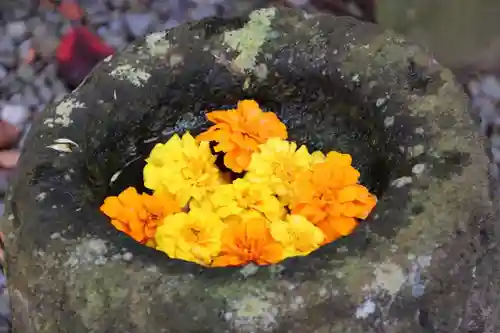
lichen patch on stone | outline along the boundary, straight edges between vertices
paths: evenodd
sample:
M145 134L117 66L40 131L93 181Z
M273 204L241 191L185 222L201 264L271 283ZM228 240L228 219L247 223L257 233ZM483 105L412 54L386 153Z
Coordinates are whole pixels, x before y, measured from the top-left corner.
M276 8L268 8L251 12L249 22L242 28L237 30L226 32L224 35L224 42L240 54L233 60L234 65L243 70L252 70L256 64L256 58L262 46L268 38L271 31L271 23L276 13Z
M36 197L36 201L39 202L43 201L47 196L47 193L46 192L43 192L39 193Z
M248 295L237 301L232 302L230 305L231 309L225 316L226 320L230 322L239 332L252 333L258 328L265 332L272 332L277 324L276 316L278 311L271 302L263 298L251 295Z
M135 68L128 64L119 66L113 70L110 74L113 77L122 80L127 80L135 86L137 87L141 87L150 79L151 75L143 70Z
M65 126L69 126L72 122L70 117L72 113L75 108L82 108L86 107L84 103L80 102L73 98L68 98L61 102L56 108L55 112L56 116L53 123Z
M256 274L259 268L260 267L252 263L245 265L240 271L240 273L243 277L247 278L248 277Z
M425 164L417 164L413 166L412 171L413 173L417 175L422 173L425 169Z
M166 55L170 49L171 45L170 41L166 40L166 32L165 31L161 32L156 32L149 35L145 38L146 43L149 54L153 56L159 56Z
M61 234L59 232L55 232L57 233L54 233L50 235L50 239L55 240L55 239L59 239L61 238Z
M412 183L412 178L407 176L403 176L403 177L398 178L391 182L391 185L397 188L400 188Z
M396 295L404 284L406 280L405 274L400 266L389 262L386 262L381 264L375 269L374 274L375 277L371 285L370 289L378 291L386 291L389 295L394 296Z
M376 107L382 107L385 103L386 105L386 103L389 98L389 97L385 96L387 97L382 97L377 99L376 102Z
M421 115L425 115L433 112L437 104L439 104L441 100L437 95L430 95L430 94L423 97L414 95L410 97L411 102L409 105L409 109L412 115L416 116Z
M306 302L305 301L304 297L303 297L299 295L293 298L290 303L290 309L294 310L298 310L304 307Z
M395 117L393 116L389 116L391 117L386 117L384 120L384 126L387 127L385 128L390 127L394 125Z
M66 127L72 124L71 115L75 108L85 108L86 106L84 103L80 102L73 98L69 97L64 100L56 107L55 112L55 116L52 118L47 118L44 120L44 124L52 128L54 124L61 125Z
M65 265L70 267L75 268L82 265L101 265L107 262L106 253L107 255L108 249L105 240L94 238L96 239L86 239L76 246L74 250L69 257L65 264Z
M133 258L133 254L129 252L127 252L122 255L122 259L125 261L131 261Z
M175 53L171 55L169 59L169 63L170 67L174 67L178 65L183 63L184 59L184 58L181 54L177 54Z
M426 131L421 127L417 127L414 132L417 134L422 134Z
M421 155L425 152L425 148L423 145L419 144L409 148L409 150L411 157L417 157Z

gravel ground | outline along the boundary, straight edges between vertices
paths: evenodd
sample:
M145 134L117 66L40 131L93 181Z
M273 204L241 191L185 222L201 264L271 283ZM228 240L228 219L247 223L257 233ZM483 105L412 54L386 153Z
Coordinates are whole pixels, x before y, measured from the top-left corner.
M40 6L38 1L20 0L5 0L0 3L0 118L14 124L25 132L29 130L31 119L48 104L64 97L70 91L58 77L54 53L61 36L71 28L71 23L52 8ZM136 38L150 32L167 29L190 20L196 20L215 15L230 16L240 11L263 5L270 1L212 0L80 0L79 4L85 9L88 19L88 24L105 42L116 50L120 50ZM463 83L468 87L472 100L474 116L481 120L481 132L490 138L487 152L492 158L490 169L492 178L500 179L500 82L495 76L486 74ZM8 318L8 298L3 286L3 277L0 273L0 333L5 332L7 326L2 318ZM0 169L0 194L5 191L7 184L8 172ZM306 7L310 6L309 0L276 0L276 2L288 2L293 5ZM353 2L348 7L355 16L361 16L361 11ZM39 57L29 62L32 48L36 50ZM0 213L3 213L3 204L0 199ZM325 0L310 0L325 3Z

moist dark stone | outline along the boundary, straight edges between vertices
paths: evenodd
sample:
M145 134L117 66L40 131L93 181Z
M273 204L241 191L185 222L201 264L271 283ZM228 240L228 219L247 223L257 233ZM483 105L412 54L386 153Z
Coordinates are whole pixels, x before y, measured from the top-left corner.
M324 332L336 333L399 332L466 332L472 320L486 326L487 314L479 306L494 305L496 282L496 248L491 246L497 233L493 210L487 192L486 157L468 114L468 101L451 74L420 48L397 35L351 18L307 14L293 9L266 8L239 18L200 21L150 35L100 64L75 91L58 104L47 108L33 127L10 190L7 211L1 226L7 237L9 289L13 297L13 332L54 333L151 332L179 333ZM165 255L138 244L115 229L98 210L104 198L130 185L140 186L143 160L155 143L166 141L172 134L190 131L195 135L209 126L204 116L207 111L233 105L244 98L256 99L265 109L275 111L288 127L291 139L323 151L338 150L352 155L363 176L362 182L379 196L379 203L369 219L351 236L324 247L309 256L253 270L237 268L204 269L189 263L168 259ZM110 185L113 174L123 169L121 176ZM75 144L61 143L60 139L71 139Z

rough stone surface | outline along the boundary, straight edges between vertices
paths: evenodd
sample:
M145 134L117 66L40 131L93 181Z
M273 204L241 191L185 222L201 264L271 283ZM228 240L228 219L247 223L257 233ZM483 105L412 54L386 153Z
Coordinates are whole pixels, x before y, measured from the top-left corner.
M210 19L149 36L103 62L72 94L44 111L30 132L18 171L13 181L1 227L7 234L9 288L13 299L13 331L26 333L149 332L181 333L244 332L338 333L471 332L471 323L497 331L495 320L498 285L497 247L487 248L499 231L488 196L486 173L487 160L468 113L468 101L451 74L418 48L396 35L348 18L304 14L299 11L271 8L253 12L249 17L220 20ZM141 246L114 229L97 209L105 196L142 181L138 166L109 186L110 178L127 163L146 155L155 143L169 138L175 132L198 132L209 126L204 119L205 110L232 104L243 98L255 98L266 108L276 111L289 127L291 139L309 143L310 148L333 149L351 153L364 176L363 182L381 198L372 216L352 236L325 247L310 256L259 269L203 269L188 263L170 260L161 253ZM47 147L60 138L74 141L56 150Z

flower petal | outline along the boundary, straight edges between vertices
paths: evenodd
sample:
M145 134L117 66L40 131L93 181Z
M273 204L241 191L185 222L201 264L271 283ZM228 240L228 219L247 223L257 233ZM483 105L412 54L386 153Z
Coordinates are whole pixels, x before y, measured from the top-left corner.
M351 234L356 227L358 223L357 224L356 219L347 217L340 217L332 219L331 218L330 222L335 229L340 235L345 236Z

